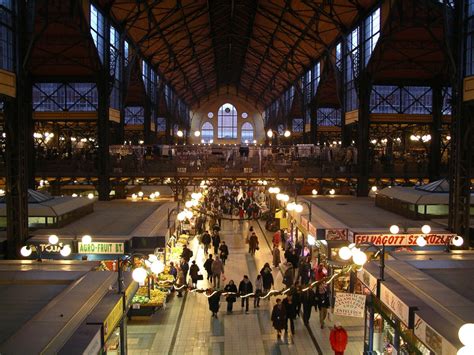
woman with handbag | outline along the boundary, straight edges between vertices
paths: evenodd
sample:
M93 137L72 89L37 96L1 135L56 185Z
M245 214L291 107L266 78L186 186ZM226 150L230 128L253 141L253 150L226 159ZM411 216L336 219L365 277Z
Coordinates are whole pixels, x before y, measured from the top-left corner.
M230 280L228 284L225 287L223 292L236 293L232 295L227 295L226 299L227 305L227 313L232 313L233 311L233 303L237 302L236 301L236 298L237 288L233 280Z

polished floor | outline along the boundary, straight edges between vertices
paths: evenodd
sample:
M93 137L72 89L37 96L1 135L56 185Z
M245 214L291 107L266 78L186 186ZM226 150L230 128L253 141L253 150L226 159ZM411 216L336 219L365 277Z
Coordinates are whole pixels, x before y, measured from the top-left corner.
M128 347L130 354L144 355L149 354L295 354L333 354L329 342L329 334L332 321L328 322L325 329L319 329L318 314L313 311L310 322L310 331L305 326L300 318L295 321L296 332L292 342L287 338L277 341L276 333L271 324L270 315L276 296L269 301L262 300L260 308L256 309L251 305L249 314L245 314L240 304L240 300L234 304L234 314L227 315L225 299L221 299L221 305L218 319L211 318L206 296L196 293L188 293L184 298L174 297L167 305L166 309L158 311L150 320L142 321L133 320L128 323ZM248 223L224 221L220 237L229 245L230 253L225 270L226 282L231 278L238 285L244 274L248 275L253 283L265 262L271 262L270 235L265 233L256 222L252 222L260 240L260 250L252 257L248 252L248 248L244 241L244 236L249 227ZM348 332L349 342L345 354L361 354L363 338L363 319L338 317ZM194 239L191 244L198 264L205 275L202 265L205 259L204 251ZM274 269L275 289L282 289L282 274L280 269ZM198 287L203 288L208 287L206 280L198 282Z

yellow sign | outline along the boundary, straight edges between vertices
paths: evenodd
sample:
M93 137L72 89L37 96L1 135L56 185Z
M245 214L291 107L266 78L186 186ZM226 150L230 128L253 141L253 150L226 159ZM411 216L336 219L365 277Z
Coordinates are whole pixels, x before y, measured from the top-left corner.
M78 245L78 253L81 254L124 254L124 243L116 243L98 242L94 242L86 244L79 242Z
M123 315L123 300L124 299L120 298L116 305L113 308L105 320L103 325L104 331L104 343L106 342L108 338L112 333L115 328L120 321Z

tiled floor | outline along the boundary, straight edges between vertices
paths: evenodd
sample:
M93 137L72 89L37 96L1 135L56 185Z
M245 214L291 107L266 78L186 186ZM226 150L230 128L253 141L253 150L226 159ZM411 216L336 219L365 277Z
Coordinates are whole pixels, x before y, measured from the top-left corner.
M270 314L275 298L261 301L260 308L255 310L251 301L249 314L244 313L239 300L234 305L234 314L226 314L226 302L222 298L218 320L211 317L206 296L198 293L188 293L185 298L172 298L165 310L158 311L149 321L130 321L128 328L128 346L130 354L144 355L149 354L297 354L318 354L307 329L299 318L296 322L296 332L293 343L288 344L288 338L278 342L270 320ZM248 223L224 221L221 232L221 236L229 246L230 254L225 268L226 284L231 278L238 285L244 274L248 274L253 284L265 262L271 262L271 252L257 224L253 223L260 240L260 249L254 257L248 254L244 236L249 227ZM350 333L350 342L346 354L360 354L359 340L364 329L357 323L352 324L342 320ZM320 330L317 326L317 315L313 314L312 330L324 354L331 354L329 343L329 329ZM191 243L197 263L201 269L206 256L196 240ZM282 289L282 276L279 269L274 269L275 289ZM200 281L198 287L207 288L207 281Z

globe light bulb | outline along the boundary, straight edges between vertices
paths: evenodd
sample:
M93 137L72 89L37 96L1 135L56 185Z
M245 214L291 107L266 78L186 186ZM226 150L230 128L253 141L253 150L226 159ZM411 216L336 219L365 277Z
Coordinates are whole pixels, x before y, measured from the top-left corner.
M186 217L183 211L179 213L178 212L177 219L180 221L184 221L184 220Z
M390 233L394 234L398 234L400 230L398 226L396 225L391 225L389 231L390 229Z
M179 130L177 132L177 136L181 138L181 136L182 138L184 134L183 131Z
M314 246L316 242L316 241L315 237L309 234L307 237L307 242L310 246Z
M279 193L277 194L276 195L276 199L279 201L283 200L283 194Z
M138 197L142 198L144 195L145 194L141 191L138 192Z
M364 265L367 261L367 255L363 252L359 250L354 254L353 255L353 260L355 264L360 266Z
M339 257L343 260L348 260L352 257L352 253L350 249L347 247L345 246L340 248L338 253Z
M474 354L474 346L465 346L463 347L457 351L457 355L470 355Z
M287 138L291 136L291 132L289 130L285 130L284 134L285 135L283 136Z
M416 242L419 247L423 247L427 245L427 241L426 240L423 236L419 236L416 240Z
M154 194L156 199L157 198L160 196L160 192L158 191L157 190Z
M133 270L132 275L133 280L139 283L140 284L144 283L145 280L147 276L147 273L145 269L141 267L140 267Z
M153 274L157 275L161 274L164 270L165 269L165 265L159 260L157 260L152 263L150 268Z
M335 193L335 191L336 190L333 189L329 190L329 194L332 195L336 194Z
M292 202L288 204L286 208L288 212L289 211L294 211L295 209L295 205L296 207L295 203Z
M272 138L273 136L273 132L270 128L267 132L267 136L268 138Z
M60 253L61 255L65 257L69 256L70 255L72 250L71 249L70 245L65 245L61 248Z
M195 137L199 137L201 134L201 132L199 131L195 131L194 134Z
M470 347L474 347L474 323L467 323L460 327L458 334L459 339L463 345Z
M155 199L155 194L153 193L151 193L149 197L152 201L153 200Z
M185 206L187 208L191 208L193 205L192 201L186 201Z
M296 204L294 210L296 211L294 212L301 213L303 210L303 206L299 204Z
M282 197L282 201L287 202L288 202L290 197L286 194L283 194Z
M372 186L371 189L372 192L376 192L377 190L377 186Z
M279 187L275 187L274 189L274 193L276 194L280 193L280 188Z
M27 257L31 255L32 253L32 248L28 246L23 246L20 251L20 252L23 257Z
M89 198L87 199L93 199L94 198L94 194L93 193L89 193L87 197Z
M137 199L137 195L134 193L135 194L131 194L133 195L131 196L133 200Z
M452 238L452 244L457 247L458 247L462 246L464 241L462 237L460 236L456 236Z
M50 235L48 239L49 243L49 244L54 245L56 245L59 241L59 240L58 236L53 234L54 235Z
M319 192L315 189L312 190L312 195L317 195L318 193Z
M79 196L75 193L73 193L72 196L74 198L78 197Z
M425 234L429 234L431 231L431 227L428 225L423 225L421 229L422 233Z
M92 241L92 237L89 235L84 235L81 240L82 243L85 244L90 244Z

